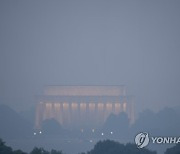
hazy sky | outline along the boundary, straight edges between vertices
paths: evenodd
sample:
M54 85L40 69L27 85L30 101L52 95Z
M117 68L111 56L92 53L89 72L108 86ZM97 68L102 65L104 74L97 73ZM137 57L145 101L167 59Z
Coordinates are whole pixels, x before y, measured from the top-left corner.
M127 86L129 94L135 95L136 107L140 110L145 108L158 109L167 105L172 106L177 106L180 102L180 0L135 0L129 1L125 0L97 1L99 0L65 1L33 0L29 1L19 0L0 0L0 103L10 104L19 107L26 106L35 102L34 95L39 94L42 90L44 85L119 85L123 84Z

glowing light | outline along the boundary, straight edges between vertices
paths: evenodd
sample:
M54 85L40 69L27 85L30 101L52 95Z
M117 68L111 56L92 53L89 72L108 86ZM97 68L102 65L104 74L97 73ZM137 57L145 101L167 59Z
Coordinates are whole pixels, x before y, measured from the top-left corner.
M98 110L103 110L104 106L104 104L102 103L98 103Z
M119 103L115 103L115 113L118 114L119 114L119 113L121 109L121 104Z
M52 108L52 104L50 103L46 103L46 108L51 109Z
M41 130L39 133L42 134Z
M95 110L95 103L89 103L89 110L93 110L91 111Z
M35 135L36 135L35 131L34 134Z
M111 135L113 134L112 130L111 133L110 131Z
M80 106L81 110L86 110L86 103L80 103Z
M78 108L78 104L76 103L72 103L71 106L72 109L75 110Z
M125 93L126 87L122 86L60 86L56 86L49 86L45 87L44 92L40 98L36 108L35 130L38 130L37 132L35 131L37 136L41 134L40 129L43 135L45 133L41 130L42 126L43 121L53 118L62 125L63 128L80 130L79 131L81 134L81 128L85 128L88 127L88 131L93 135L98 131L94 128L101 128L103 124L111 113L118 115L122 110L127 113L129 119L131 124L134 118L134 112L133 99L127 97ZM111 131L105 132L104 136L108 135L113 136L110 132L114 130L109 130ZM100 137L102 132L99 132ZM84 131L87 132L86 128ZM32 137L34 132L32 132Z
M63 103L63 108L64 110L68 110L69 106L69 104L67 103Z
M60 103L55 103L54 106L55 109L58 110L60 109Z
M106 109L109 111L113 110L112 109L112 103L107 103L106 105Z
M124 102L123 105L123 111L126 112L126 102Z
M102 137L104 134L105 133L101 133Z

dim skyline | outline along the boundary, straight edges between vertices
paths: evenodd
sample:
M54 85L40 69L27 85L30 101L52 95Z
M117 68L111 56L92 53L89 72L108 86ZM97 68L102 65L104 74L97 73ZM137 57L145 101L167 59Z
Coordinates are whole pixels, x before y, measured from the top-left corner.
M168 106L178 106L180 99L180 68L180 43L180 22L179 18L180 14L180 1L175 0L171 1L164 0L154 1L145 1L141 0L131 1L58 1L18 1L1 0L0 3L0 87L0 103L12 106L18 110L26 109L36 103L35 96L41 93L44 86L49 85L126 85L128 94L135 96L135 105L137 112L147 108L154 110L158 110Z

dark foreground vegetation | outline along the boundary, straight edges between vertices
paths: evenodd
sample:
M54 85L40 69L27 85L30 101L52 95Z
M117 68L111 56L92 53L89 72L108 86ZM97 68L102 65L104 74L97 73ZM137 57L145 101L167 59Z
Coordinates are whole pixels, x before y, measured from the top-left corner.
M5 142L3 142L0 138L0 154L26 154L28 153L21 151L23 150L14 150L10 147L5 144ZM62 151L52 150L50 152L45 150L46 149L34 147L34 149L28 154L63 154Z
M93 149L85 153L86 152L79 153L82 154L158 154L154 151L151 151L145 148L143 149L138 149L135 144L131 144L129 143L125 145L114 141L108 140L104 140L106 141L100 141L95 145ZM0 139L0 154L26 154L28 153L21 151L23 150L14 150L10 147L5 144L5 142ZM48 151L43 148L40 148L34 147L34 149L28 154L65 154L61 151L54 150ZM178 144L173 147L166 150L165 154L180 154L180 144Z
M109 140L104 140L106 141L100 141L96 144L92 150L86 153L80 153L83 154L156 154L156 152L155 151L151 151L147 149L138 149L136 145L135 144L131 144L129 143L125 145L123 144L121 144L117 142Z

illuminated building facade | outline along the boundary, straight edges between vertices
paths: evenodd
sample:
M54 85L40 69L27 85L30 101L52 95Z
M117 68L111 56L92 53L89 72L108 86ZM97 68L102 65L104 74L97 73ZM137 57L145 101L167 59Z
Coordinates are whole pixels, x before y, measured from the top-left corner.
M46 86L43 95L39 96L37 105L36 110L36 114L35 129L41 129L42 121L53 118L57 120L64 128L77 128L75 129L84 128L98 128L102 126L102 125L110 114L118 114L121 112L126 112L128 116L131 123L134 121L134 107L132 97L126 95L126 90L125 86Z

